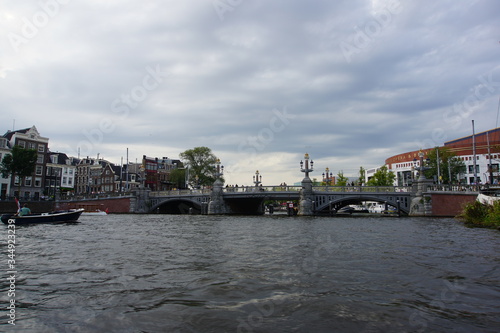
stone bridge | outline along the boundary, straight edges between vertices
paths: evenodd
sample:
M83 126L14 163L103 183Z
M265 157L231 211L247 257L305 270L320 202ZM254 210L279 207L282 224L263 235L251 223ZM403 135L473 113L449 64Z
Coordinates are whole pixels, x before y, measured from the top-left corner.
M299 206L303 190L303 186L251 186L253 187L227 188L220 188L218 207L212 209L208 207L215 202L214 197L215 190L178 190L158 192L149 192L143 193L144 201L137 207L144 212L152 212L178 214L190 213L203 214L247 214L256 215L265 213L264 202L269 201L280 201L293 202ZM412 194L411 187L403 187L385 186L381 187L371 186L313 186L310 198L313 213L304 215L327 215L337 211L344 206L363 203L367 201L381 203L390 206L404 214L409 214Z

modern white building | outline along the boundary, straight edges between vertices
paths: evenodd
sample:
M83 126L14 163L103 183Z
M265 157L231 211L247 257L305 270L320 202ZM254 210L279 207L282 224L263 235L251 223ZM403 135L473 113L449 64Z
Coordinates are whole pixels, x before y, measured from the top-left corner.
M464 162L466 169L463 174L456 175L452 175L453 183L470 184L480 183L483 184L498 184L500 177L499 169L500 159L500 128L496 128L491 130L465 137L445 142L443 146L453 153ZM419 157L420 150L396 155L388 158L385 162L389 169L396 174L395 185L400 186L410 185L420 164ZM422 150L426 160L429 152L435 148ZM440 170L441 175L450 172L449 170ZM477 182L473 179L477 176Z

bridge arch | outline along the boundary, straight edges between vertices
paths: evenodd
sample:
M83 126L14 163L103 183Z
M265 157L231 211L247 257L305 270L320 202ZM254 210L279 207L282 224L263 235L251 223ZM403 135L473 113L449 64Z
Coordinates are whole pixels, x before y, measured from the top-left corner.
M164 200L157 200L151 202L152 206L148 211L148 213L171 214L189 214L191 213L196 214L200 214L202 211L202 203L198 202L197 200L193 200L189 198L181 198L177 197Z
M381 204L386 204L395 208L398 208L398 199L399 201L399 208L401 212L405 214L409 214L410 206L410 196L388 196L384 197L373 195L354 195L352 196L345 196L330 198L325 199L324 197L319 200L315 201L315 212L320 213L329 213L331 207L336 210L349 205L355 205L360 204L367 201L380 203Z

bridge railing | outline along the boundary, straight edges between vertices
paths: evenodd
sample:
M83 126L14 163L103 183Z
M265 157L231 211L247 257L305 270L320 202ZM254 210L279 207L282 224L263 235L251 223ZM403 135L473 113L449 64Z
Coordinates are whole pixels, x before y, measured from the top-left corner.
M257 186L259 187L253 186L242 186L240 187L226 187L222 190L227 193L241 193L276 192L296 192L300 191L302 187L300 186Z
M411 192L412 187L406 186L314 186L312 191L323 192L364 192L372 193L393 192Z
M464 192L478 192L482 190L487 190L489 186L485 185L455 185L443 184L437 185L439 184L435 184L427 186L427 191L431 191Z
M213 191L210 189L204 188L206 189L180 189L176 190L160 191L153 191L149 193L150 197L156 197L173 196L192 195L209 194Z

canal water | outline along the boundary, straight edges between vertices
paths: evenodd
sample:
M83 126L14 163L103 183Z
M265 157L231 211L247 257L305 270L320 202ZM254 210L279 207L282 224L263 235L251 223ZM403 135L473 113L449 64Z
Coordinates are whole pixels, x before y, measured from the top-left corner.
M1 319L0 332L332 332L500 332L500 231L467 228L452 219L377 217L331 217L245 216L110 215L102 217L82 217L77 224L18 226L15 233L15 281L8 281L7 226L1 226L4 279L0 283ZM16 309L7 309L13 298ZM9 324L9 315L15 314L15 320ZM15 295L8 293L15 285Z

